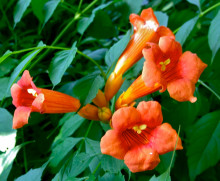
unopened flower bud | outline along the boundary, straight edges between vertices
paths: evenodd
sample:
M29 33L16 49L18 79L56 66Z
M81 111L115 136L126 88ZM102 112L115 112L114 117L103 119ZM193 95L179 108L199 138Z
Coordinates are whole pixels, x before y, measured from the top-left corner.
M96 106L89 104L86 105L80 109L78 113L80 116L89 120L93 120L97 121L99 120L98 113L98 108Z
M98 116L100 120L104 122L108 122L111 118L112 117L112 113L110 109L106 107L101 107L103 108L99 108L98 111Z
M106 107L107 106L107 102L105 96L105 94L100 90L98 90L98 92L96 96L93 100L93 102L96 106L101 107Z

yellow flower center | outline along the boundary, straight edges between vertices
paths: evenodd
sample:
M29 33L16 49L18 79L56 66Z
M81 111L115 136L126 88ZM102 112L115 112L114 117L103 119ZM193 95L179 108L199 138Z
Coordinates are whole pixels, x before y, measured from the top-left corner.
M28 93L34 95L32 96L37 97L38 96L36 91L33 89L27 89L27 91Z
M165 71L166 69L166 65L168 65L171 61L172 60L168 59L166 61L158 63L161 65L161 71Z
M133 130L139 134L141 134L141 132L147 128L147 125L146 124L142 124L142 125L137 126L139 125L137 125L133 127Z

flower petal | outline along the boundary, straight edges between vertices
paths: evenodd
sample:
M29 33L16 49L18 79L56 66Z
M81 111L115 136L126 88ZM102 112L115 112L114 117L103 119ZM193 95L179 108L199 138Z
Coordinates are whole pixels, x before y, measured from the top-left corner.
M171 38L175 39L175 36L172 31L168 28L164 26L160 26L157 30L157 34L159 38L165 36L167 36Z
M134 27L135 32L137 29L138 29L143 25L145 24L144 19L139 16L135 14L131 14L129 17L130 22Z
M124 161L125 163L131 171L132 172L139 172L147 170L151 170L155 168L159 163L160 161L158 153L156 151L149 146L143 145L142 146L138 146L127 152L127 153L124 158Z
M31 111L31 108L22 106L21 106L17 108L16 109L14 113L13 122L13 129L17 129L22 127L26 124L28 124L28 119L30 115Z
M17 83L21 88L25 89L32 88L32 83L31 85L32 81L32 77L30 75L28 70L25 70L23 73L22 77L21 78Z
M118 131L114 130L110 130L106 132L106 133L102 138L100 143L101 151L104 154L110 155L118 159L119 159L123 160L125 155L127 152L129 148L125 141Z
M43 95L42 93L38 95L34 100L32 104L32 110L33 112L37 112L44 113L45 112L45 108L43 106L45 105L43 104L45 100L44 93Z
M178 67L180 70L182 76L187 79L193 81L191 82L196 83L198 80L201 74L207 66L207 64L203 63L199 57L195 54L192 53L188 51L184 53L183 53L179 60Z
M141 122L141 118L140 113L135 109L137 108L131 107L124 107L119 109L113 114L112 121L112 127L116 130L122 132L127 129L132 128L134 125L142 123Z
M141 101L137 107L138 112L139 111L141 115L141 119L143 123L144 123L150 128L154 128L162 123L163 119L161 108L161 105L156 101L147 101L149 102Z
M152 147L160 154L164 154L171 151L174 151L175 145L178 137L178 142L176 148L176 150L180 150L183 149L181 140L178 136L176 131L172 128L170 124L166 123L163 124L154 129L151 133L152 136L150 140Z
M154 22L155 26L158 27L159 25L159 23L156 17L152 8L148 8L143 10L142 11L140 17L144 19L146 21L150 21Z
M195 84L190 81L191 80L183 79L179 79L172 81L168 83L167 89L171 97L176 100L181 102L185 101L189 101L193 103L196 102L197 98L193 96L195 89Z
M164 61L162 59L162 53L157 45L152 45L152 47L148 49L144 49L143 52L144 57L146 61L144 63L142 74L142 78L145 83L146 86L152 88L156 87L158 84L163 86L162 91L165 91L166 89L166 85L165 81L162 77L162 75L161 71L157 65L157 61L158 62Z
M13 84L11 88L11 95L13 99L12 104L13 102L13 105L17 107L21 105L22 105L21 98L20 100L20 96L22 93L22 88L17 84Z
M172 38L168 36L164 36L159 39L159 46L167 60L168 58L172 61L171 62L170 64L174 64L172 63L177 62L182 54L182 47L180 43L176 41Z

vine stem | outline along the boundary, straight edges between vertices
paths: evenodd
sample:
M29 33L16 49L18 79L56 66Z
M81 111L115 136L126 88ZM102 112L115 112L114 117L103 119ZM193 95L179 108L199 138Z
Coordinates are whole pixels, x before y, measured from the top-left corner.
M220 100L220 96L211 88L201 80L199 78L198 82L211 92Z
M204 11L200 13L200 17L204 16L206 14L217 7L220 6L220 2L212 6Z
M204 11L199 14L199 18L203 17L203 16L211 11L217 7L220 6L220 2L218 3L217 3L214 5L208 8ZM179 27L172 32L175 34L179 31L179 30L181 26Z
M81 55L89 60L97 66L101 72L101 73L105 80L106 80L106 74L105 73L99 64L93 59L85 54L78 50L77 49L77 53Z
M87 130L81 143L78 150L77 151L76 156L79 152L80 153L81 150L86 138L87 138L87 137L89 133L89 131L90 131L94 121L91 121Z
M79 13L77 12L74 17L65 27L56 38L52 43L51 46L54 46L61 38L66 32L75 22L77 20L81 17L80 16L90 9L98 0L95 0L89 4L85 9L83 9L81 13ZM30 69L31 69L40 61L48 54L50 50L48 48L35 62L31 65Z

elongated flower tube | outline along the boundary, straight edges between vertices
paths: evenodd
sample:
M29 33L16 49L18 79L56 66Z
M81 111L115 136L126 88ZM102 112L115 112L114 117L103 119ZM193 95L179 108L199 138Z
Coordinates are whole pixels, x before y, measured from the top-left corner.
M158 45L154 43L147 43L148 47L143 50L145 61L142 73L133 83L119 98L116 102L116 109L126 106L130 105L134 101L139 98L147 95L159 90L163 92L167 89L171 97L176 100L181 102L186 101L194 102L198 99L193 96L195 89L195 85L203 71L207 66L206 64L202 62L198 56L188 51L182 54L182 48L180 44L176 41L169 37L165 36L160 38Z
M154 87L155 88L148 87L146 86L144 81L143 80L141 74L130 86L126 91L121 94L115 104L115 108L116 110L122 107L126 107L135 105L135 100L139 98L143 97L161 89L161 86L159 84Z
M113 129L106 132L106 134L102 137L101 142L101 152L104 154L110 155L118 159L124 160L125 163L132 172L139 172L147 170L151 170L155 168L160 162L159 155L169 152L174 150L176 144L176 150L180 150L183 149L182 145L181 140L174 129L167 123L162 123L163 119L160 104L155 101L143 102L145 101L139 103L137 109L133 107L127 107L121 108L115 112L112 118L112 125Z
M59 92L46 89L42 89L35 86L30 75L28 70L25 70L21 78L17 83L12 85L11 89L11 93L13 100L12 104L14 104L16 108L13 119L13 128L16 129L23 127L26 124L28 124L28 119L30 115L31 112L50 113L60 113L75 112L79 109L80 105L80 101L77 99L68 95Z
M160 37L165 36L169 36L174 39L175 39L175 37L171 30L163 26L159 27L159 24L156 17L153 12L152 8L148 8L148 9L143 10L140 16L133 14L130 15L130 21L131 23L134 27L134 33L131 38L126 48L120 57L118 61L114 70L107 81L105 88L105 93L107 101L108 101L117 93L121 86L123 82L122 75L139 60L143 57L142 50L146 47L146 43L148 42L152 42L157 43Z

